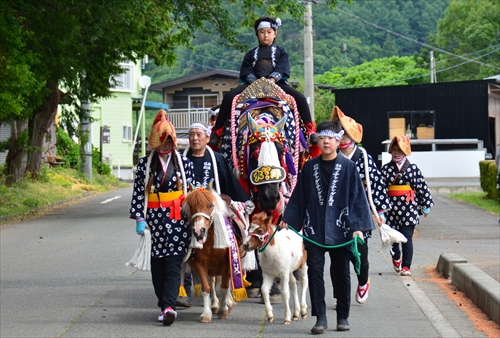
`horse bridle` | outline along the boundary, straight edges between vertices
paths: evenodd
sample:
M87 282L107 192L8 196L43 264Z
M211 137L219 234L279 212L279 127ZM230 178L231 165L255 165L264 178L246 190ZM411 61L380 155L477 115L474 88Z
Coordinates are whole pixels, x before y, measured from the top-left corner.
M206 218L210 223L211 226L213 222L213 216L216 210L215 205L212 205L212 213L209 215L203 212L199 212L192 215L190 219L191 224L195 218L200 216Z
M254 232L248 234L248 236L250 236L255 237L261 241L261 245L256 248L258 249L262 247L266 244L269 239L270 236L269 229L266 229L266 232L261 235L258 234Z

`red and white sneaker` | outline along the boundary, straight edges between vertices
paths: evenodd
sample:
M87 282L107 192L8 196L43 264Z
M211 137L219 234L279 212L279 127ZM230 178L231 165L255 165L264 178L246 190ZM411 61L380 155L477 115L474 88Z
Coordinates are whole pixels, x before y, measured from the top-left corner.
M177 312L171 307L167 307L162 313L163 317L163 325L166 326L170 326L175 320L177 316Z
M403 267L401 271L401 276L411 276L411 273L409 268L407 267Z
M360 286L358 283L358 286L356 294L356 302L360 304L364 304L366 301L368 297L368 293L370 285L370 280L369 278L367 282L364 286Z
M401 270L402 258L398 259L400 260L396 260L392 259L393 267L395 272L397 273L401 272Z

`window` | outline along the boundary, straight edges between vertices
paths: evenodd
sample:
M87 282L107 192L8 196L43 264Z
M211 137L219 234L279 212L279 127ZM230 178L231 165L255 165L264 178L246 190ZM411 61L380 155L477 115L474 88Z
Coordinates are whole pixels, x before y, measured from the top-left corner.
M217 95L193 95L189 96L189 105L190 109L203 109L205 110L217 105Z
M435 111L433 110L425 110L421 111L388 111L389 125L389 139L391 139L395 136L402 135L406 135L411 138L416 139L434 139Z
M127 126L123 126L123 142L132 142L132 126L128 125Z
M117 82L117 84L112 88L113 90L122 91L128 91L132 92L135 90L134 73L134 64L129 62L130 63L121 63L121 67L125 70L125 72L121 74L114 77L114 78Z

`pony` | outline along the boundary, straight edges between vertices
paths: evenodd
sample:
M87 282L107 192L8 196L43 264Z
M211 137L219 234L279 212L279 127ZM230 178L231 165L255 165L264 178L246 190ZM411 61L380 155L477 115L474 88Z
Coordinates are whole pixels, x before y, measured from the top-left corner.
M246 292L243 286L243 273L241 261L241 255L237 241L241 236L236 236L232 226L227 217L230 213L226 203L221 196L210 188L192 187L182 203L182 209L188 219L192 230L190 246L185 259L200 280L203 302L203 311L200 317L200 322L207 323L212 321L212 312L217 313L219 319L227 318L233 307L233 296L237 301L245 298ZM220 282L221 292L221 300L220 305L215 293L215 285L214 281L216 276L221 276ZM230 293L230 282L232 280L233 294ZM213 302L209 299L212 294Z
M269 292L275 278L277 277L281 279L281 293L283 302L285 306L285 315L284 324L291 324L291 314L289 302L290 292L293 296L294 304L293 320L298 320L300 315L304 320L307 316L307 310L306 295L308 286L307 271L307 253L304 246L302 238L290 230L282 230L275 233L277 227L272 224L272 216L267 216L266 212L260 212L252 216L248 237L243 244L243 248L248 251L259 249L258 253L263 276L263 283L261 288L266 310L268 321L273 323L274 319L273 312L269 297ZM299 300L296 279L293 273L294 271L298 272L301 289L300 303Z

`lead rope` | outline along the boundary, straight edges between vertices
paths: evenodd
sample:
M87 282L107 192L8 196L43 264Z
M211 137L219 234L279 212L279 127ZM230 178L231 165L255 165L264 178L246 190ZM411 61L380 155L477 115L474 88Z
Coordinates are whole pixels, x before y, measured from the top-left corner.
M322 248L329 249L335 249L347 246L351 244L353 245L352 253L353 253L355 260L355 271L358 276L360 273L360 268L361 264L360 255L358 248L358 244L362 245L366 242L360 236L356 234L354 238L347 242L342 244L329 246L321 244L310 239L304 236L292 227L287 228L294 231L298 235L309 242L313 244ZM279 229L278 225L275 230L267 242L263 247L259 249L259 252L263 252L269 244L276 233Z

